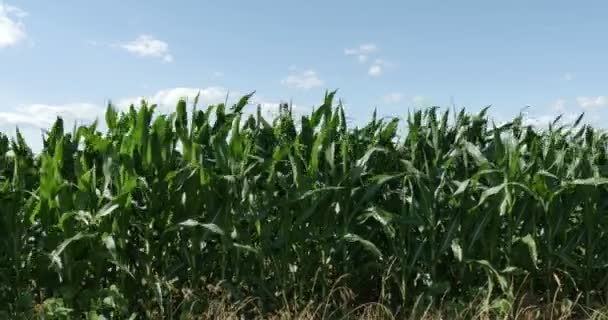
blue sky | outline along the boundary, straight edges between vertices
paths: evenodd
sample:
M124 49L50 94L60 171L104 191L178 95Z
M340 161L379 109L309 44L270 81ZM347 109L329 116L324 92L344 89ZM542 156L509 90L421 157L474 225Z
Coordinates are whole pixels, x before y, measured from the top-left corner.
M256 101L270 108L280 101L291 101L303 111L320 102L325 90L337 89L354 121L364 121L376 106L380 114L404 116L409 108L431 105L466 107L473 111L492 104L492 114L499 119L509 118L528 105L531 121L543 121L563 112L569 118L585 110L588 121L599 124L608 117L608 44L606 40L608 3L600 1L381 1L281 1L80 1L0 0L0 130L13 130L16 125L35 137L58 113L67 119L85 120L97 117L108 100L124 104L143 96L161 104L172 105L180 96L202 91L205 104L223 101L227 91L231 96L257 90Z

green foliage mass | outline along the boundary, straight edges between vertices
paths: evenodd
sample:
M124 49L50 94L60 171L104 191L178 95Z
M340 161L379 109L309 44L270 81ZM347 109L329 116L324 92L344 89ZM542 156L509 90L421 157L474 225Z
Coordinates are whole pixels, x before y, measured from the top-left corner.
M429 300L445 297L472 297L474 288L487 288L487 296L513 298L520 287L541 297L552 291L573 299L581 292L588 303L605 295L608 278L608 169L606 159L607 135L584 125L552 126L542 131L523 124L521 117L497 127L488 120L485 109L478 114L440 112L436 107L413 112L405 120L372 118L363 128L349 128L342 105L333 105L334 93L327 93L321 107L297 120L285 106L273 120L244 112L249 95L231 107L221 104L201 110L180 100L173 114L154 114L155 106L144 103L121 113L109 105L105 119L108 130L100 131L96 124L76 127L67 133L60 118L45 135L42 153L33 154L18 131L14 140L0 135L0 309L4 318L31 318L45 313L47 318L126 318L137 315L166 318L203 309L210 286L223 288L234 301L255 296L261 309L272 310L286 300L305 302L326 297L338 279L355 293L357 302L381 301L392 308L412 306L420 297ZM400 124L406 129L401 137L397 134Z

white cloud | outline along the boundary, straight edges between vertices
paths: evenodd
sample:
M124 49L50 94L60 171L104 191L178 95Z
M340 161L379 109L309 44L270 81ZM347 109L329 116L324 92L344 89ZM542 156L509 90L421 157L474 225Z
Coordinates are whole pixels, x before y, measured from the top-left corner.
M523 124L526 125L530 125L536 127L543 127L547 126L551 123L556 119L556 117L552 115L539 115L541 116L530 117L526 116L523 120Z
M294 73L292 73L282 80L281 83L286 86L290 88L300 89L307 90L317 87L323 86L325 84L317 75L316 71L312 70L305 70L305 71Z
M377 77L381 75L383 71L383 69L381 65L375 65L375 64L369 67L368 74L373 77Z
M375 59L371 66L370 66L368 70L368 74L373 77L377 77L383 74L384 71L388 68L393 66L394 65L390 62L386 61L382 59Z
M418 95L417 95L412 98L412 102L417 106L420 106L424 104L427 100L424 96Z
M97 105L89 103L72 103L70 104L60 105L34 104L18 107L11 111L0 112L0 121L6 124L32 126L39 128L47 128L52 125L58 116L69 122L87 122L95 120L99 115L103 113L104 109Z
M0 112L0 131L13 136L17 126L34 151L38 153L42 148L41 134L43 130L48 130L59 116L64 120L66 130L70 130L74 123L89 124L99 119L99 128L104 130L105 126L104 117L106 109L106 104L84 103L50 104L33 104L20 106L13 109ZM225 102L229 92L225 88L213 86L203 88L189 87L170 88L159 91L147 97L136 97L117 99L114 105L120 110L126 110L132 103L137 107L143 98L151 104L158 104L157 113L165 113L174 112L176 104L180 98L186 98L189 104L193 102L194 97L200 92L199 101L201 108L214 104ZM281 103L275 102L278 100L267 99L254 95L250 102L243 111L245 115L255 114L257 106L261 106L262 114L266 119L272 119L278 114ZM312 109L292 104L292 110L295 120L308 113ZM243 94L237 91L232 91L228 97L228 105L235 103ZM247 118L243 117L243 121Z
M104 128L104 116L106 108L106 104L99 104L84 102L80 103L54 104L32 104L20 106L10 110L0 111L0 132L12 134L17 126L34 151L38 151L42 149L41 138L41 130L48 130L59 116L64 120L66 130L70 130L74 123L84 124L91 123L99 118L100 128ZM121 110L126 110L132 103L137 107L143 98L149 103L158 105L157 112L162 113L167 113L175 111L175 106L180 98L187 98L188 103L192 103L195 96L200 92L199 99L199 106L205 106L225 102L228 96L228 103L232 104L241 98L242 94L236 91L229 94L227 89L215 86L202 88L188 87L168 88L157 92L148 97L135 97L118 99L114 105ZM278 110L279 104L265 100L254 99L248 108L249 112L254 104L261 104L264 117L272 117ZM298 107L293 106L293 111L297 114Z
M244 112L252 114L257 111L257 106L260 106L263 117L267 119L272 119L278 115L280 110L280 106L284 103L282 102L277 102L269 100L262 98L257 98L254 96L250 101L249 107ZM297 119L303 115L306 110L297 105L291 104L292 115L294 116L294 119Z
M369 54L377 51L378 49L376 45L372 43L368 43L366 44L362 44L355 48L348 48L344 50L345 55L352 55Z
M344 50L344 54L348 56L356 56L358 60L360 63L364 63L368 60L368 56L373 53L377 51L378 49L376 45L371 43L367 43L369 44L362 44L355 48L348 48Z
M524 125L528 125L541 128L547 127L557 119L558 115L556 114L545 114L534 116L529 116L525 113L523 120ZM571 124L581 115L573 113L569 113L567 114L563 114L561 118L557 123L560 124Z
M25 31L25 26L21 20L28 15L26 12L16 7L4 4L0 2L0 48L12 46L16 45L27 38L27 35Z
M388 104L393 104L401 102L403 98L403 94L398 92L393 92L388 94L383 97L383 101Z
M223 102L225 101L229 93L227 89L221 87L191 88L186 87L184 88L176 88L158 91L154 96L151 101L160 105L165 105L174 108L180 98L186 98L191 101L195 98L198 93L199 97L199 103L203 105L206 104L213 104ZM235 94L231 95L234 97Z
M0 126L21 126L46 129L52 125L57 117L62 117L66 123L85 123L93 121L105 113L105 105L86 102L78 103L56 104L32 104L20 106L10 110L0 112ZM177 103L180 98L184 98L191 102L200 91L199 102L200 105L216 104L225 101L228 93L226 89L219 87L208 87L206 88L173 88L158 91L149 98L143 97L136 97L119 99L115 105L119 108L124 110L132 104L137 105L145 98L149 103L158 104L160 112L173 112ZM237 92L230 96L234 99L241 98Z
M71 103L69 104L59 105L39 104L23 105L10 110L0 112L0 131L14 138L15 128L18 127L21 133L34 152L39 152L42 148L42 142L41 137L44 130L48 130L59 116L64 120L65 131L69 131L74 123L85 124L89 124L98 119L103 119L102 116L105 110L102 106L89 103Z
M569 72L567 72L563 74L561 78L564 81L570 81L574 79L575 77L575 75Z
M367 44L363 44L357 47L353 48L348 48L344 50L344 54L348 56L354 56L360 64L364 64L369 63L368 71L368 75L374 77L378 77L382 75L387 69L393 66L393 63L386 61L382 59L378 58L370 62L370 56L371 56L378 51L378 47L375 44L369 43Z
M157 110L162 113L169 113L175 111L175 107L180 98L185 98L188 103L192 103L197 94L199 94L199 107L205 107L213 104L224 103L228 99L228 106L237 102L244 94L239 91L229 91L225 88L217 86L211 86L204 88L186 87L176 88L172 88L161 90L148 97L137 97L121 99L115 104L118 108L124 110L132 104L136 106L144 99L149 103L158 105ZM278 114L279 108L282 103L272 99L268 99L255 94L250 100L248 106L244 109L244 113L254 114L258 104L261 107L263 116L270 119ZM293 114L297 117L304 114L308 109L295 105L291 105Z
M221 103L225 102L227 97L236 98L240 98L238 91L230 94L226 88L212 86L212 87L201 88L187 87L180 87L161 90L150 96L145 97L145 96L125 98L118 100L116 104L119 108L127 108L132 104L136 106L143 100L146 100L149 104L158 104L158 110L162 112L170 112L174 111L178 101L182 98L186 99L187 102L193 102L195 97L199 94L199 105L205 105Z
M0 8L7 13L7 14L12 15L18 18L24 18L28 16L29 14L25 11L17 7L0 3Z
M219 71L215 71L214 73L213 71L213 76L216 77L223 77L224 75L224 73Z
M577 101L580 107L585 108L589 108L600 107L608 105L608 97L604 96L589 97L585 96L577 97Z
M364 44L359 46L359 51L363 53L367 53L374 52L377 50L377 46L374 44L369 43L371 44Z
M140 35L134 40L127 43L122 44L118 45L125 50L135 55L142 57L151 57L160 58L166 62L173 62L173 57L169 51L169 45L164 41L157 39L150 35Z

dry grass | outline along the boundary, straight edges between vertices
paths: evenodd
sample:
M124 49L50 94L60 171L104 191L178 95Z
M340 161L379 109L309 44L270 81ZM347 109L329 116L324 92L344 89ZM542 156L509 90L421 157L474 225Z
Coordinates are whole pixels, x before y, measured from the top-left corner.
M560 300L555 299L549 303L542 303L539 298L530 294L523 294L515 301L509 302L502 300L495 301L489 305L484 302L484 298L477 299L466 304L444 301L436 306L418 303L407 310L402 309L392 310L387 306L380 303L369 303L357 305L351 304L354 296L350 290L340 287L335 289L323 302L317 303L310 302L306 304L290 303L273 312L265 313L258 308L258 299L246 299L238 303L230 302L229 297L218 298L209 303L206 311L197 315L187 315L185 319L228 319L232 320L253 319L286 320L361 320L366 319L377 320L414 319L431 320L491 320L495 319L514 320L580 320L584 319L599 320L608 319L608 307L593 308L580 304L579 300L564 299ZM501 302L510 307L501 309L497 307Z

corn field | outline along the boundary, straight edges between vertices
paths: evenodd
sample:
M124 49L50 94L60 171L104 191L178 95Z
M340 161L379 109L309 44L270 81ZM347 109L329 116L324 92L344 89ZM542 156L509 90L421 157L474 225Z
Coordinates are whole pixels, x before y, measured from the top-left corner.
M557 121L544 130L525 125L522 116L496 126L485 113L449 112L434 108L409 112L405 120L372 117L364 127L349 127L342 104L333 102L335 93L327 93L322 104L308 115L297 119L286 105L274 119L264 119L259 108L256 113L244 113L250 94L231 106L220 104L202 108L180 101L172 114L155 114L155 106L142 103L123 112L109 105L105 117L105 130L99 130L97 123L66 129L61 118L44 134L42 152L34 154L17 130L15 137L0 136L0 305L2 318L152 318L179 319L208 309L216 291L235 303L249 298L257 309L269 313L286 304L303 304L324 299L343 287L343 304L378 302L396 313L443 300L464 300L482 296L490 313L512 303L525 292L548 304L557 296L590 305L608 298L608 188L607 135L579 122L562 125Z

